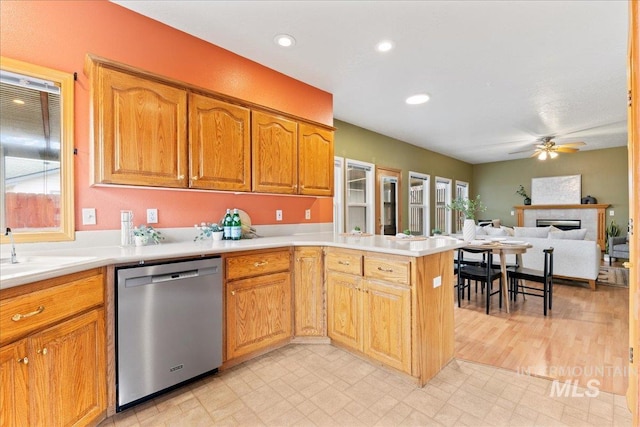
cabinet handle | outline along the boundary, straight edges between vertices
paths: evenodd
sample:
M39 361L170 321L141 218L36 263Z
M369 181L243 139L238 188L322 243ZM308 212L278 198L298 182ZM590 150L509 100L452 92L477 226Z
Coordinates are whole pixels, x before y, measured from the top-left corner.
M179 175L178 178L179 179L181 180L185 178L185 175L181 174L183 175Z
M348 266L350 265L350 262L348 261L344 261L340 260L339 259L338 264Z
M38 354L47 355L48 351L46 347L40 350L37 350L37 352Z
M29 313L23 314L14 314L11 319L16 322L24 318L26 318L34 316L43 312L44 310L44 306L39 306L36 310Z
M380 271L390 273L394 272L393 271L393 269L385 269L381 267L376 268Z
M232 292L231 290L231 295L234 296L235 296L236 292L234 289Z
M622 264L624 268L628 269L631 268L631 263L629 262L623 262L623 264Z
M18 363L23 363L24 365L28 365L29 361L28 356L27 358L26 356L22 358L17 360Z
M261 261L263 262L258 262L254 263L254 267L259 267L264 266L268 264L268 261Z
M192 179L193 181L197 181L198 180L198 176L193 176Z

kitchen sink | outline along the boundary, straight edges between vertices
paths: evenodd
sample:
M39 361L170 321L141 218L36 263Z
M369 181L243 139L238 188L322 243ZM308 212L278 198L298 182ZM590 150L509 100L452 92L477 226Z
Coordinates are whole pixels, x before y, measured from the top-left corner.
M71 265L90 261L96 259L96 257L90 256L18 256L18 263L11 263L10 258L6 258L0 259L0 278L7 279L28 274L32 274L62 268Z

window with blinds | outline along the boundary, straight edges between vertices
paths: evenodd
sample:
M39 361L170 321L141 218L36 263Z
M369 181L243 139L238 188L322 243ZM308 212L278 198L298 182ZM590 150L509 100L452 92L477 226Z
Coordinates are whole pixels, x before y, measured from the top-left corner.
M443 233L447 234L451 234L452 230L451 220L451 216L446 206L451 203L451 188L452 184L451 179L439 177L436 177L435 186L435 215L434 228L439 230Z
M409 206L409 229L412 235L424 235L428 236L430 232L429 227L429 190L430 176L409 171L409 192L408 196Z

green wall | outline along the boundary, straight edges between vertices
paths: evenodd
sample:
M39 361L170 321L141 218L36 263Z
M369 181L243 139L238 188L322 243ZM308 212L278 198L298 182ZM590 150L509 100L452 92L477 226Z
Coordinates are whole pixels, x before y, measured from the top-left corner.
M601 203L610 204L615 214L612 218L607 211L607 223L613 219L624 228L627 224L629 211L627 147L621 147L599 150L583 151L573 154L561 154L557 159L542 161L532 158L472 165L359 127L339 120L335 120L335 156L373 163L379 166L402 169L402 211L401 216L403 228L408 223L407 188L409 170L431 175L431 229L433 225L434 185L436 176L462 181L470 183L470 196L479 195L488 208L486 212L479 214L482 219L500 218L505 225L516 225L514 216L510 216L514 205L522 205L523 199L515 193L521 183L531 195L531 178L573 175L581 175L582 187L582 196L591 195Z
M470 193L473 194L474 188L472 181L473 175L473 168L470 164L373 132L339 120L335 120L334 125L336 129L334 137L335 151L335 156L372 163L378 166L398 169L402 169L402 206L401 219L403 228L407 226L408 220L407 188L409 171L421 173L430 175L431 212L430 216L433 224L434 212L434 185L436 176L452 179L454 186L456 180L468 182L470 186Z
M596 198L599 203L610 204L615 215L611 217L607 211L607 225L612 218L625 230L629 217L628 157L627 146L608 149L584 151L572 154L560 154L556 159L541 161L535 158L479 164L473 166L473 188L487 205L489 209L481 216L489 218L501 218L504 225L516 225L516 217L510 215L514 205L521 205L524 199L515 193L521 183L528 194L531 195L531 178L576 175L581 175L582 196L590 195Z

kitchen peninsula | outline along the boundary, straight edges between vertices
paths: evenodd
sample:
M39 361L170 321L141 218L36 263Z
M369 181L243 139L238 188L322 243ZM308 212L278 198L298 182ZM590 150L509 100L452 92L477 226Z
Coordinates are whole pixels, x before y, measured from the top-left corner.
M96 292L96 287L104 286L104 298L95 297L84 304L82 313L75 310L52 320L49 326L69 321L70 313L79 318L89 312L105 317L96 323L103 326L104 349L97 349L98 356L106 354L104 376L98 379L93 392L107 395L94 397L93 401L107 403L92 409L95 419L113 414L115 410L114 268L121 265L148 264L180 259L221 256L224 264L225 332L226 340L222 370L289 343L317 339L331 342L399 372L411 375L421 387L453 358L454 344L453 250L466 244L448 236L421 240L394 240L384 236L335 235L330 232L220 242L179 242L139 247L104 246L87 249L60 249L26 253L18 248L18 258L34 260L34 269L11 274L8 268L2 270L0 288L0 344L3 349L17 345L40 331L43 325L36 314L19 322L11 321L13 304L19 300L19 313L32 313L56 298L52 287L66 288L83 285L81 292ZM37 264L48 257L56 258L58 265L39 269ZM41 322L13 334L16 323ZM265 307L264 313L246 315L248 307ZM83 274L90 269L93 273L87 287ZM47 292L44 302L35 297ZM66 257L71 260L67 263L59 262ZM42 313L51 313L46 306Z

